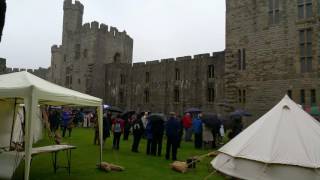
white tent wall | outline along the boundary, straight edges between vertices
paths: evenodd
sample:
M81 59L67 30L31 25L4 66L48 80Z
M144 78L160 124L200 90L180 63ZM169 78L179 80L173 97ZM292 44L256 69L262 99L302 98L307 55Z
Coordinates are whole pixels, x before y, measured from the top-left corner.
M22 124L25 120L23 109L23 107L18 105L16 112L16 118L14 126L13 133L12 142L22 142L23 140ZM33 127L32 126L33 136L33 143L35 143L42 139L43 137L43 124L42 115L40 111L40 108L37 108L35 113L36 113L35 117L36 116Z
M217 170L222 172L227 175L235 177L242 179L255 180L259 179L260 180L286 180L284 179L293 180L320 180L320 173L319 169L303 168L304 167L286 165L274 164L268 164L250 160L239 158L235 158L226 154L220 153L211 163L215 168Z
M18 104L16 106L16 110L14 110L15 106L15 104L14 100L1 100L0 103L0 147L10 147L10 139L12 138L12 142L23 142L23 139L22 124L24 121L24 116L23 107ZM33 127L32 126L33 136L33 143L35 143L41 139L42 139L43 135L43 123L42 118L40 112L40 108L37 108L36 112L36 116ZM16 117L14 121L13 116L13 114L15 111ZM13 131L12 130L12 125L14 122ZM12 132L12 137L11 136L11 130Z

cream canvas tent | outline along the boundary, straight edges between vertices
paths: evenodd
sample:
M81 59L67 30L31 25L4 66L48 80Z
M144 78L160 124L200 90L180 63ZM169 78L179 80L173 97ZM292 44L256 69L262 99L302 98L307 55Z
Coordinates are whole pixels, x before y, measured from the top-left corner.
M2 75L0 77L0 101L13 102L16 100L20 103L24 103L26 111L25 130L25 174L24 176L26 180L30 179L29 178L31 155L33 137L33 133L32 129L34 125L34 121L36 118L36 113L38 104L43 105L71 105L88 106L97 107L99 127L100 137L100 143L102 140L102 100L98 98L75 91L62 87L44 80L24 71L25 72L20 72ZM100 161L102 161L102 143L101 142L100 148ZM11 104L13 108L16 106ZM0 121L1 124L1 118Z
M241 133L224 146L219 149L219 154L211 163L215 169L225 174L242 179L277 180L289 179L292 180L310 179L315 180L320 179L320 124L312 117L308 114L286 95L279 103L263 116Z

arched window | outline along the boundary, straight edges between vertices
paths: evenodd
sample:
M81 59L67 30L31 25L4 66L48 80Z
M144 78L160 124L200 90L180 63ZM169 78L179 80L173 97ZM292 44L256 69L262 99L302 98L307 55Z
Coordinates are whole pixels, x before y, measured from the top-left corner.
M117 54L116 52L113 58L114 62L120 62L120 57L121 57L120 53L117 52Z

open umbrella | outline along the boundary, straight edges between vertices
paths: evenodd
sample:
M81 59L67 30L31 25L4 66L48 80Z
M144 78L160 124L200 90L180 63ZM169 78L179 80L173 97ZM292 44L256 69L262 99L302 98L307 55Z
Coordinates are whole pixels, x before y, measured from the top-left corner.
M220 128L221 124L221 122L216 114L212 113L204 113L201 118L203 123L208 127L213 128Z
M115 106L106 106L105 109L109 111L114 112L122 113L124 111L120 108Z
M237 110L231 113L230 114L231 117L241 116L239 117L246 116L250 116L252 115L248 112L242 109L237 109Z
M188 108L186 111L185 109L185 113L198 113L202 112L200 109L192 107L193 108Z
M131 110L130 111L126 111L121 114L121 116L123 119L127 119L134 114L135 114L135 111Z
M166 119L165 115L161 113L153 113L149 115L148 118L151 122L160 122L158 121L163 122L166 120Z

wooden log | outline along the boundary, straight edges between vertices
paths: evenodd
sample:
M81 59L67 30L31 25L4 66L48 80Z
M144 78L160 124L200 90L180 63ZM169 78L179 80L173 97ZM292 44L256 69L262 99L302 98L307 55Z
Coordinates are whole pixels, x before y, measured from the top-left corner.
M186 173L188 169L188 166L186 162L176 161L175 161L170 165L172 169L178 172L182 173Z

